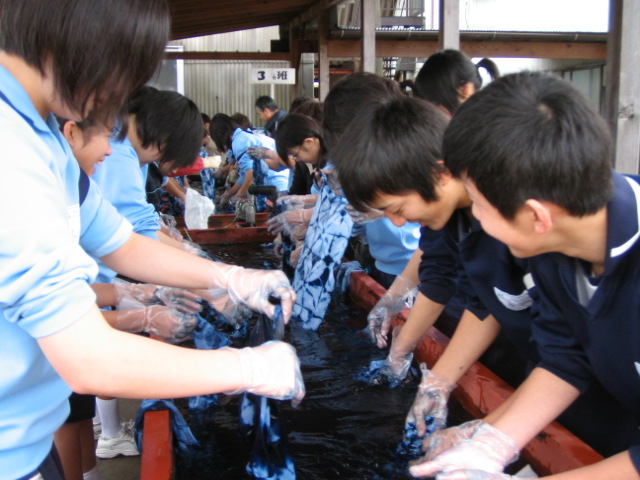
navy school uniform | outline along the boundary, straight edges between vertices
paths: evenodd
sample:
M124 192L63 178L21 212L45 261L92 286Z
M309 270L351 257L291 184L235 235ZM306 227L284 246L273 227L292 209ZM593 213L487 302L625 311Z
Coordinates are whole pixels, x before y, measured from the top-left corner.
M457 210L442 230L436 232L424 227L420 245L424 253L420 267L421 291L427 297L439 303L445 303L455 292L457 276L457 287L465 308L482 320L492 313L501 326L503 334L481 359L494 371L512 383L518 383L524 379L524 374L539 362L540 356L532 334L533 319L539 310L527 291L526 283L530 284L527 261L513 257L506 246L483 231L479 222L462 209ZM598 382L594 382L587 391L557 420L603 455L610 455L626 449L636 432L632 420L621 412L621 406Z
M628 414L633 428L631 454L636 469L640 472L640 329L640 198L639 177L624 176L613 172L614 194L607 207L607 248L604 273L596 278L589 278L591 284L598 287L584 307L579 298L577 275L583 275L585 266L575 259L556 253L542 255L529 260L534 283L529 290L540 309L533 328L534 338L540 346L541 366L584 392L596 378L618 400Z

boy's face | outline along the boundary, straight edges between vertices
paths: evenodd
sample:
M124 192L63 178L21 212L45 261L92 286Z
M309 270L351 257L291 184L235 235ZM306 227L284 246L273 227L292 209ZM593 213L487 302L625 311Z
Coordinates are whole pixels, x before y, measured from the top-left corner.
M378 192L370 206L383 212L395 226L401 226L408 222L414 222L418 223L422 226L427 226L434 230L441 230L449 220L454 210L444 201L440 191L438 200L431 202L427 202L416 191L410 191L405 194L399 195L394 195Z
M540 243L543 239L535 231L535 220L532 214L527 208L523 207L518 211L513 220L507 220L478 190L472 180L464 177L464 184L472 203L472 214L481 224L483 229L486 233L507 245L514 257L525 258L540 254L545 252Z
M96 165L100 164L104 161L105 157L111 154L110 140L113 130L105 127L99 127L92 130L91 136L86 143L80 142L77 147L72 147L74 155L83 171L89 176L93 175L96 170ZM82 135L81 131L79 134Z

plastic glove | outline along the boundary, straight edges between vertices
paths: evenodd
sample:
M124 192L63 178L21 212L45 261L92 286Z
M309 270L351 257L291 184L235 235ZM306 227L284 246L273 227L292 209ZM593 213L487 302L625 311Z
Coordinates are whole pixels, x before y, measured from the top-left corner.
M414 477L427 476L432 476L437 473L466 469L478 469L486 472L501 473L504 467L517 459L519 450L514 441L499 430L484 421L472 434L470 439L464 440L454 447L445 451L433 459L410 467L410 472Z
M279 197L276 204L282 206L283 210L310 209L314 208L317 202L318 197L317 193L312 195L291 195Z
M197 324L197 317L192 314L187 314L169 306L161 305L154 305L134 309L118 310L116 314L114 327L119 330L130 332L144 332L152 334L167 342L176 343L183 340L193 331Z
M348 203L346 207L347 212L350 216L353 222L357 224L362 224L374 221L384 217L384 212L373 208L369 208L367 212L362 212L357 210Z
M267 230L273 234L277 234L283 232L295 238L299 238L302 229L299 227L305 228L305 234L313 213L313 209L298 209L294 210L286 211L267 220Z
M387 337L393 317L399 313L403 308L405 304L405 299L409 296L416 286L414 282L405 277L398 275L388 290L373 308L367 317L371 339L379 348L385 348L387 345Z
M505 474L497 473L492 473L479 470L458 470L451 472L437 475L436 480L526 480L523 478L517 477Z
M224 298L227 294L231 303L238 305L245 305L251 309L265 314L272 318L275 313L275 305L268 300L272 297L280 300L284 321L288 323L296 296L285 274L280 270L264 270L250 269L216 262L218 276L212 281L213 287L209 289L210 296L214 299Z
M430 460L436 457L441 453L453 447L458 444L463 440L469 439L478 428L484 423L482 420L477 419L469 421L457 426L436 431L424 439L422 451L426 452L422 461Z
M127 282L119 279L115 279L114 283L116 299L116 308L119 310L136 309L150 305L162 305L171 306L182 312L190 314L198 312L201 307L199 301L202 299L197 295L189 291L183 289L167 287L161 287L151 284L142 284Z
M398 352L397 348L394 349L395 343L402 328L401 326L396 326L393 332L391 348L389 354L385 360L385 365L382 367L381 372L384 376L388 378L391 384L397 384L407 376L413 357L413 352L404 353Z
M299 404L305 396L305 389L298 358L294 349L290 344L279 341L270 341L256 347L239 349L227 347L220 349L232 352L239 357L243 382L243 386L238 389L224 393L231 395L246 392L281 400L291 399L293 405Z
M447 403L451 392L456 385L444 377L434 373L427 368L426 364L422 363L420 367L422 374L422 379L415 399L409 411L405 423L411 422L415 423L418 436L423 436L426 432L426 425L424 420L426 416L431 416L434 418L435 428L439 430L445 427L448 413Z
M273 159L278 157L277 153L274 151L265 147L257 146L248 147L246 151L248 155L257 159L273 158Z

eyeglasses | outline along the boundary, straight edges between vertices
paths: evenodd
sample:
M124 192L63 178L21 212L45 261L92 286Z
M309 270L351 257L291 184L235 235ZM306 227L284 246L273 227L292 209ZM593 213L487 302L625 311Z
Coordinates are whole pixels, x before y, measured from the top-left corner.
M300 152L302 147L300 146L295 154L293 154L289 153L288 156L290 158L294 161L298 161L298 156Z

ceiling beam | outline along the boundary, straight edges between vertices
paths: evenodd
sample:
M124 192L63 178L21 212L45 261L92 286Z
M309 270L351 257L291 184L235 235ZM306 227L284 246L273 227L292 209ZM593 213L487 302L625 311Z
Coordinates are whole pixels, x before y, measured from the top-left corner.
M344 0L322 0L311 7L305 11L301 14L295 17L290 23L290 28L294 28L298 27L311 20L318 18L322 11L328 10L341 3Z
M287 52L225 52L203 51L185 51L181 52L169 52L165 53L165 59L201 60L219 60L232 61L236 60L253 61L291 61L291 55Z

